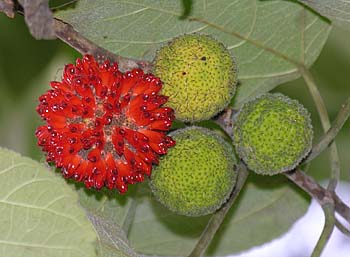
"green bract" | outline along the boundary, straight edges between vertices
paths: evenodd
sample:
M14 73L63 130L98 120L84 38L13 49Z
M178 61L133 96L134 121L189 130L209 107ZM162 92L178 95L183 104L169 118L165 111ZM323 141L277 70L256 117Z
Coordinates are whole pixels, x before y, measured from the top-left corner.
M237 67L232 57L227 49L220 43L211 37L205 35L191 34L176 38L159 50L154 62L154 74L159 77L163 82L162 94L170 97L167 105L175 110L175 114L177 119L191 122L209 119L226 107L234 94L237 77Z
M167 155L162 156L159 165L154 170L151 177L150 185L155 196L159 201L169 209L178 214L190 216L200 216L210 214L222 206L230 194L235 184L237 174L234 155L232 147L220 137L210 130L198 127L191 127L179 130L170 134L177 144L168 151Z
M271 175L291 170L297 166L300 162L310 151L312 144L313 133L310 116L307 110L295 100L281 94L277 93L275 94L265 94L251 101L244 104L234 121L234 142L239 156L246 163L249 168L257 173Z

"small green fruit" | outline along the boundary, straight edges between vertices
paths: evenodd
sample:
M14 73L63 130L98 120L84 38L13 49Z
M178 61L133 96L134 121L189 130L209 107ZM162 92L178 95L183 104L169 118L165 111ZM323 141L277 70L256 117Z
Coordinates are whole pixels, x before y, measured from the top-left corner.
M170 134L172 138L176 141L176 145L168 151L167 155L162 156L159 164L152 173L150 182L150 186L156 198L169 209L177 214L189 216L200 216L212 213L219 208L225 203L231 192L236 182L237 171L232 147L214 132L207 129L193 126L188 128L178 130Z
M163 85L161 93L169 97L168 106L174 109L176 118L182 121L188 122L192 122L209 119L225 108L234 94L237 80L237 67L232 57L227 49L220 43L210 36L195 34L181 36L174 39L170 43L159 50L154 61L154 74L162 79Z
M251 101L244 104L234 121L234 142L239 156L247 164L248 168L259 174L272 175L287 171L294 169L309 152L311 150L313 134L312 126L309 112L300 104L295 100L281 94L277 93L275 94L265 94Z

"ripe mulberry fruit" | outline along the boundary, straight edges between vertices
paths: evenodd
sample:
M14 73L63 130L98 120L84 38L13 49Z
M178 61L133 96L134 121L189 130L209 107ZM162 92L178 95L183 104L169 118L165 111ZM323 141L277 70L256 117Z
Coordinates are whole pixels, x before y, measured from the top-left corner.
M52 89L40 96L37 111L46 124L37 128L36 133L38 144L47 154L47 161L52 162L60 169L65 177L84 182L87 188L93 187L99 189L105 186L110 189L115 188L122 193L126 192L128 184L144 181L144 175L151 175L152 164L158 163L159 155L165 154L176 142L166 135L174 118L173 109L161 106L167 102L168 97L158 94L162 87L160 79L151 74L144 74L142 70L136 69L123 73L119 71L116 63L111 64L107 61L99 66L92 56L86 55L81 59L77 59L76 64L69 64L65 66L62 82L51 82Z

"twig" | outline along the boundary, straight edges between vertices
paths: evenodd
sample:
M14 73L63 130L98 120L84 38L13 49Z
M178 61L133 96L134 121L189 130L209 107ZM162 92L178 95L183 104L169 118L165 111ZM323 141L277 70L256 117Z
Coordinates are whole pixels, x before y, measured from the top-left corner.
M349 229L347 229L341 222L340 223L338 219L335 220L335 225L339 230L341 232L345 235L350 236L350 232Z
M330 201L334 201L334 205L335 211L339 214L350 224L350 209L335 193L325 189L315 181L312 177L308 176L300 170L294 170L296 171L288 172L284 173L287 177L316 200L318 201L321 206L327 205Z
M331 128L327 131L327 133L322 136L320 140L317 144L313 146L311 153L305 161L305 163L309 162L318 156L321 152L325 150L328 146L334 139L341 129L349 117L350 115L350 96L346 101L341 107L340 111L339 111L337 116L333 123Z
M325 216L325 223L322 232L318 241L312 253L311 257L320 257L334 229L335 224L334 203L330 202L322 206Z
M137 60L120 56L112 53L105 49L96 45L96 44L84 37L76 31L74 29L72 26L56 18L55 17L54 23L54 27L56 36L63 41L75 49L82 54L90 54L94 56L98 62L102 63L107 59L113 62L118 62L119 67L122 71L129 70L135 68L139 68L145 71L146 73L152 71L152 65L150 62L143 60Z
M130 69L138 68L142 69L146 73L150 73L153 67L152 63L144 60L138 60L130 58L123 57L115 54L99 46L86 38L79 33L69 24L64 22L58 18L54 18L54 30L56 37L60 39L82 54L89 54L93 55L98 62L101 63L108 59L111 62L117 62L118 66L121 71L132 70ZM15 6L15 11L21 15L25 15L21 5Z
M228 212L233 204L237 198L241 190L245 184L248 174L246 167L242 163L238 169L239 173L238 176L238 180L236 186L233 191L228 201L220 210L213 214L206 227L202 233L196 245L188 257L198 257L203 255L213 238L220 226L223 222Z
M318 112L320 117L321 123L325 132L329 130L331 126L326 107L322 97L310 72L303 66L298 66L299 71L304 79L316 106ZM330 150L331 172L331 177L327 189L334 192L340 177L340 163L337 148L334 141L330 146Z
M340 214L345 220L350 223L350 208L345 204L342 201L337 194L334 193L333 196L335 203L335 207L336 212Z
M14 8L14 2L11 0L0 0L0 12L2 12L6 14L8 18L13 18L15 17Z

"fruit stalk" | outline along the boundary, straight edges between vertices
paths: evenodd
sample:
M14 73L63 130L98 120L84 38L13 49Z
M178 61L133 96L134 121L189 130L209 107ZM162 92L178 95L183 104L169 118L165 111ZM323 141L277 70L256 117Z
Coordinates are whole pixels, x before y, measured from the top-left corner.
M321 256L322 253L325 248L334 229L335 223L334 207L334 203L332 202L333 203L328 203L323 206L322 207L323 211L325 215L325 224L323 230L317 243L312 253L311 257L317 257Z
M245 166L241 163L238 167L238 174L237 183L230 197L225 205L219 210L213 214L206 227L202 233L196 245L189 255L189 257L198 257L203 255L211 242L213 238L223 222L228 212L237 198L241 190L244 186L248 176L248 172Z
M299 66L299 71L303 78L308 88L316 106L321 122L324 132L326 132L331 126L331 125L326 106L322 97L315 82L311 73L303 66ZM334 192L340 177L340 164L338 152L337 147L335 142L332 142L330 146L330 152L331 174L331 178L328 185L328 189Z
M315 158L329 146L342 128L345 123L349 118L350 114L350 96L341 107L340 112L339 110L338 114L331 127L327 132L327 133L322 136L318 143L314 145L310 154L305 161L305 163L307 163L311 161Z

